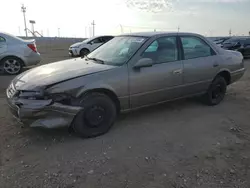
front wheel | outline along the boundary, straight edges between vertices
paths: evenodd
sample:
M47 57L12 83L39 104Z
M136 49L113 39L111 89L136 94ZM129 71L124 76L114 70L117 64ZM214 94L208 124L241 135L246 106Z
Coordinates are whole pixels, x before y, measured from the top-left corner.
M227 88L227 84L225 80L222 76L216 76L216 78L214 79L207 92L204 96L204 99L205 103L211 106L219 104L224 98L226 93Z
M85 49L81 49L80 54L81 57L83 57L90 53L90 51L89 50L84 48Z
M107 132L112 126L113 125L116 118L116 107L114 103L111 98L104 94L100 93L91 93L87 95L86 95L81 102L81 106L84 108L77 115L72 125L73 130L79 135L82 137L95 137L103 134Z

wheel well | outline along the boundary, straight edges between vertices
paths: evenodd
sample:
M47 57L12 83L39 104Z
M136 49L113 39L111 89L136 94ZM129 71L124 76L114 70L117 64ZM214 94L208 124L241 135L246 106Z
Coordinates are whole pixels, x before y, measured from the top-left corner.
M83 94L86 95L93 92L103 93L104 94L111 98L111 99L115 104L117 111L118 114L120 111L120 102L118 98L114 92L108 89L101 88L99 89L94 89L90 90Z
M84 47L84 49L83 47L80 51L84 50L88 50L90 53L90 50Z
M228 86L231 82L231 76L229 72L227 71L223 71L218 74L218 75L222 76L226 81L226 82Z
M16 56L10 55L8 56L6 56L0 60L0 62L3 62L5 59L10 58L14 58L19 59L23 67L25 65L23 60L20 58Z

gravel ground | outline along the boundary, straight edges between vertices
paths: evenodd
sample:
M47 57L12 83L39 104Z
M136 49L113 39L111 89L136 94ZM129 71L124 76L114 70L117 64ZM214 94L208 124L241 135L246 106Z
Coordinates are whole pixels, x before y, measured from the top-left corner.
M250 135L249 119L250 115L250 74L248 70L242 79L229 87L226 98L220 105L213 107L206 106L193 99L183 100L169 103L126 114L121 115L110 132L100 137L89 139L82 139L70 134L65 129L55 130L49 130L22 128L13 120L7 108L4 93L4 89L12 77L2 76L0 96L0 187L5 188L25 187L36 188L57 188L69 188L73 187L86 188L142 188L199 188L233 188L237 187L244 188L250 188ZM246 60L246 67L250 67L250 60Z

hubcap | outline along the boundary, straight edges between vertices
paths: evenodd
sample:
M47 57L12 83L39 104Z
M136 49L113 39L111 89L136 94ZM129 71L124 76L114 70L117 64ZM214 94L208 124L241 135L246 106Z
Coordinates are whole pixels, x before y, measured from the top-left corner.
M4 64L4 69L7 73L11 74L15 74L19 72L21 68L20 62L14 59L9 59L5 61Z
M96 127L101 126L99 125L103 122L105 114L105 110L102 107L98 106L94 106L86 110L85 115L85 117L84 117L86 121L88 126L91 127Z

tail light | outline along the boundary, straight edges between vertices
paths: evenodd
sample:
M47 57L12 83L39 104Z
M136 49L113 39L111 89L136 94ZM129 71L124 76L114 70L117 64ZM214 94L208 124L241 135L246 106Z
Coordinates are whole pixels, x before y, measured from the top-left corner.
M32 51L37 52L37 49L35 44L27 44L27 45Z

